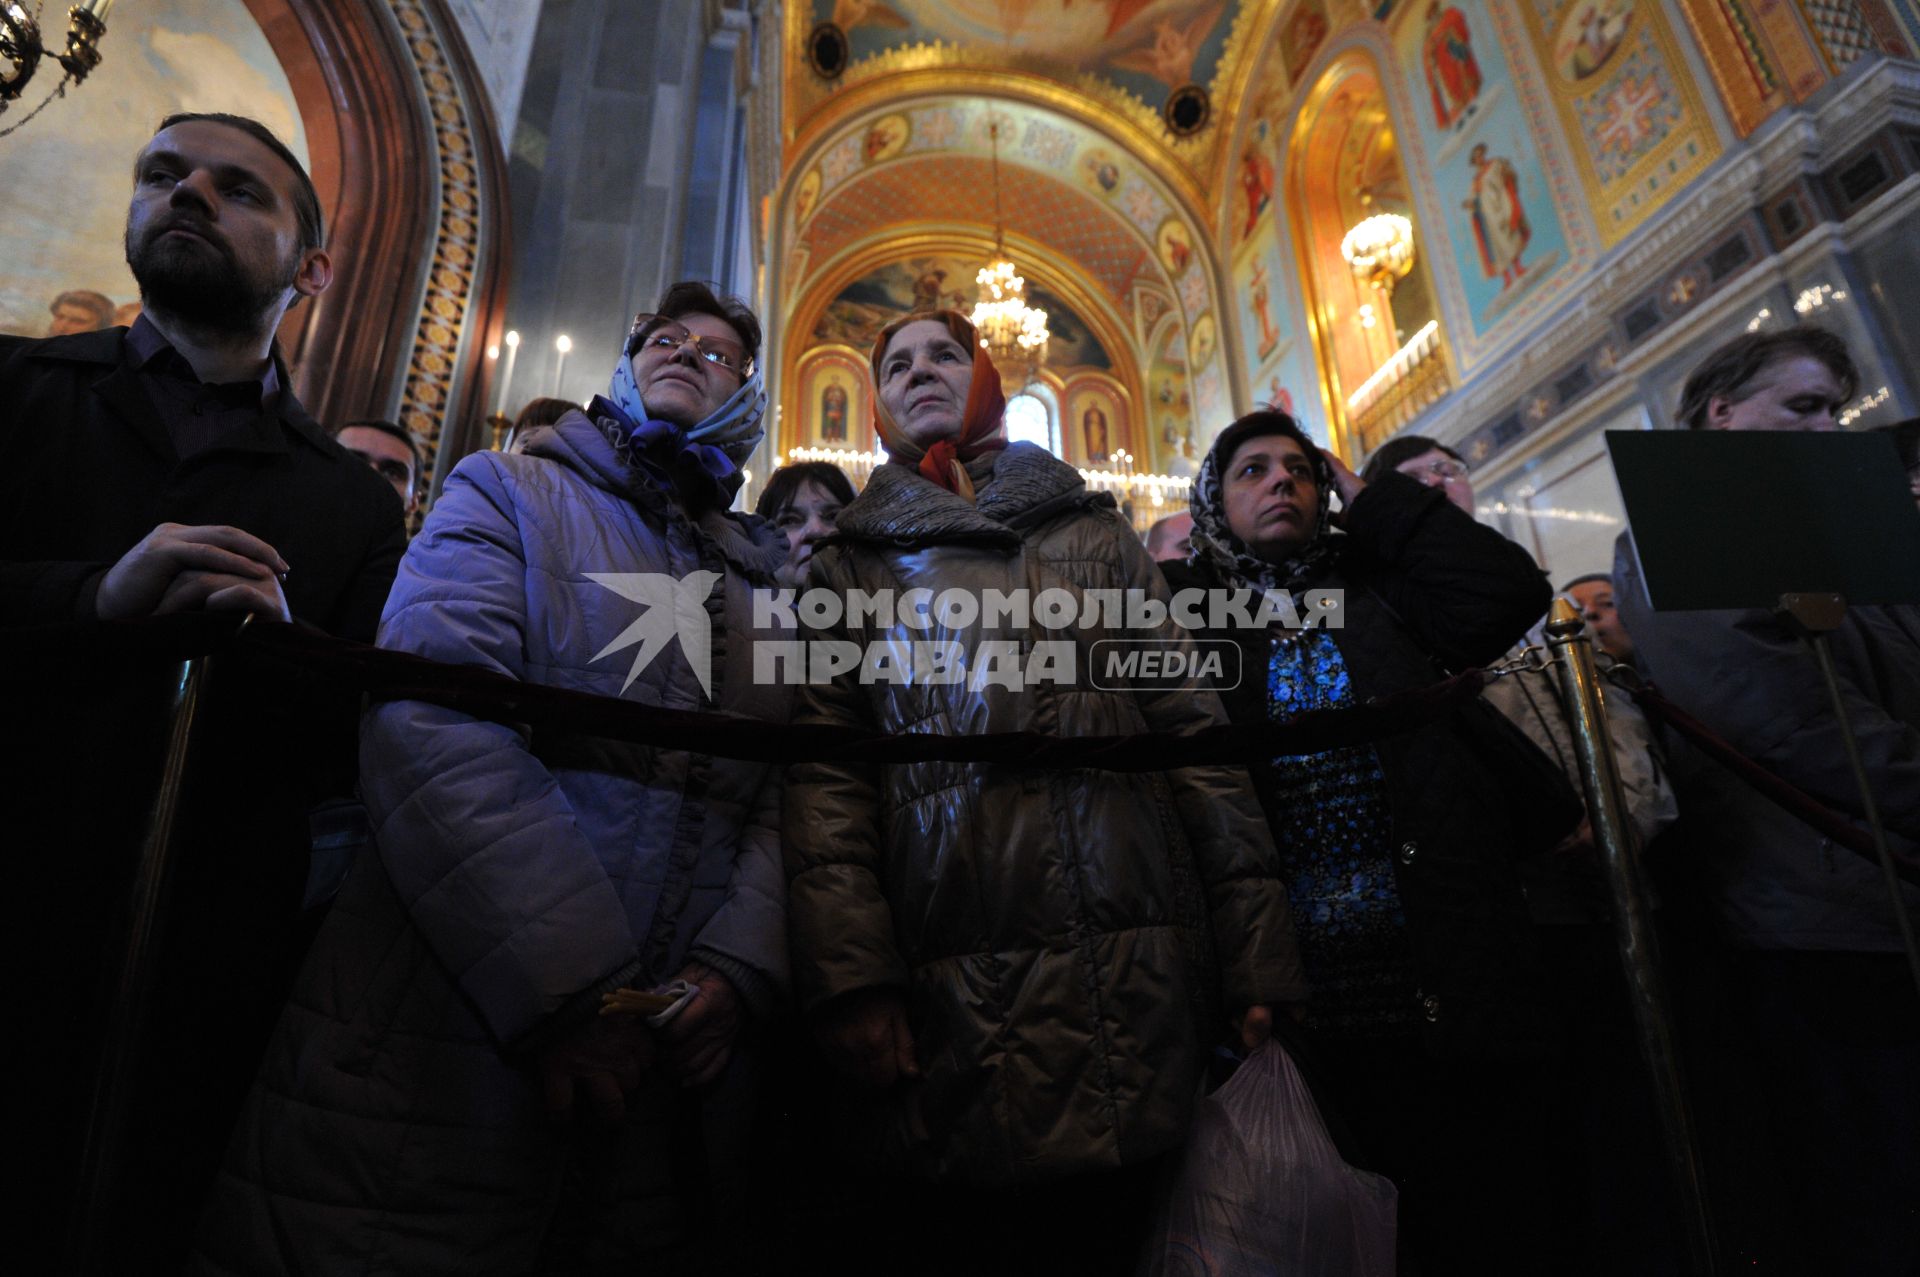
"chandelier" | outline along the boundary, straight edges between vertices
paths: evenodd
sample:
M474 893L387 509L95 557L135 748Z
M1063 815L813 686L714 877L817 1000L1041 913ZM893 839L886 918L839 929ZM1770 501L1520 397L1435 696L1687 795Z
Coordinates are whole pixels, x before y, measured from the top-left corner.
M1046 312L1025 303L1025 281L1005 251L997 154L998 124L989 116L989 132L992 155L992 181L995 216L995 256L976 274L977 300L970 317L984 346L1000 368L1008 372L1020 370L1029 381L1044 360L1049 337Z
M42 41L37 11L31 15L18 0L0 0L0 115L24 94L43 57L50 56ZM101 61L98 45L106 30L105 22L113 0L83 0L69 10L65 49L52 57L66 73L57 86L30 112L0 132L2 138L27 123L57 97L63 96L68 86L82 82Z
M1341 240L1340 251L1356 279L1390 295L1395 281L1410 272L1414 258L1414 247L1411 222L1399 214L1382 213L1367 217L1348 230Z

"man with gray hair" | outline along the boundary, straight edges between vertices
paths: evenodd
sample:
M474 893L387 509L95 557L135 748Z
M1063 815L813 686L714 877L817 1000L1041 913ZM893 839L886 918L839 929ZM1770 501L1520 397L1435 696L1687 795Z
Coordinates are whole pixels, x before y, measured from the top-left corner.
M1878 866L1840 848L1704 755L1674 740L1672 778L1689 830L1689 865L1699 872L1706 904L1724 941L1710 1013L1720 1018L1712 1038L1718 1051L1702 1089L1729 1104L1760 1146L1730 1151L1718 1172L1729 1180L1773 1173L1779 1183L1742 1183L1734 1190L1759 1226L1782 1235L1753 1245L1786 1271L1906 1274L1920 1248L1920 1215L1913 1210L1912 1190L1920 1175L1920 1003L1903 959L1900 931ZM1636 664L1673 702L1745 755L1864 828L1865 813L1820 673L1806 645L1780 616L1770 611L1657 611L1651 606L1630 532L1617 542L1614 572L1620 619L1633 639ZM1851 723L1895 854L1920 855L1920 606L1853 606L1829 640ZM1688 378L1676 416L1690 429L1833 431L1860 378L1844 341L1815 326L1739 336L1710 354ZM1920 906L1920 891L1907 887L1906 908Z

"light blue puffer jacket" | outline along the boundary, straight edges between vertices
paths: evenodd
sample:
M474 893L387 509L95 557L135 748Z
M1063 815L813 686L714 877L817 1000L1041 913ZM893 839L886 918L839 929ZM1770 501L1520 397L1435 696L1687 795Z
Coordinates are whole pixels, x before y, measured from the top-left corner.
M201 1269L238 1272L473 1273L527 1271L554 1199L565 1149L544 1110L528 1053L591 1014L604 987L670 980L691 956L725 973L755 1011L770 1012L785 995L787 956L777 768L591 740L544 740L418 701L376 706L362 725L362 785L378 844L361 857L321 932L269 1050L201 1231ZM576 412L537 437L527 456L480 453L461 462L403 563L380 628L381 645L534 682L677 709L711 709L785 722L792 689L753 685L750 588L782 560L785 540L757 521L712 512L693 525L657 486L631 473L593 421ZM639 648L602 653L644 610L588 573L662 573L677 579L704 570L725 575L708 596L714 705L674 640L623 689Z

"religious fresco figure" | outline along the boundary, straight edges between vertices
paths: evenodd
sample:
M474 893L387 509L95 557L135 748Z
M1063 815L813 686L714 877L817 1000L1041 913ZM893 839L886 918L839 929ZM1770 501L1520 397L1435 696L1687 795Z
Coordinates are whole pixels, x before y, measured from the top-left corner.
M879 26L902 30L911 29L911 20L887 5L873 0L834 0L831 21L847 32L864 25Z
M1261 332L1261 338L1256 354L1263 361L1273 350L1280 340L1280 333L1271 316L1271 287L1266 262L1262 261L1256 263L1250 279L1249 295L1251 307L1257 319Z
M1272 162L1265 153L1264 146L1265 125L1263 121L1257 123L1255 128L1256 138L1242 154L1240 168L1240 184L1247 203L1247 215L1240 233L1242 239L1250 236L1258 224L1260 215L1270 204L1275 188L1275 170Z
M1555 41L1553 53L1556 69L1566 80L1577 81L1591 77L1603 67L1624 39L1632 19L1632 0L1583 0L1567 13Z
M1225 12L1226 4L1216 1L1177 18L1157 17L1152 24L1152 33L1143 46L1116 54L1111 60L1113 67L1143 73L1165 84L1171 89L1193 82L1195 78L1194 67L1202 46Z
M1468 157L1474 168L1470 197L1461 203L1472 215L1473 229L1483 271L1488 277L1500 277L1503 292L1526 273L1521 258L1532 235L1520 194L1517 171L1507 159L1490 155L1485 143L1476 144Z
M849 397L845 388L837 383L830 383L823 390L821 396L820 437L824 443L842 443L847 442Z
M1170 275L1176 278L1183 274L1195 253L1187 231L1176 217L1168 217L1161 225L1156 235L1156 245L1160 261Z
M1482 84L1482 75L1472 49L1470 32L1464 15L1457 7L1441 5L1440 0L1432 0L1426 15L1427 30L1423 40L1422 61L1438 129L1445 130L1453 127L1473 112Z
M1086 409L1082 417L1083 438L1085 443L1088 460L1095 463L1106 463L1111 455L1108 417L1096 403Z
M913 285L912 311L940 309L944 304L943 295L944 281L948 272L944 269L930 266L915 278Z
M906 118L900 115L890 115L874 123L868 130L863 140L863 156L868 163L874 163L894 157L904 148L909 136L910 126Z

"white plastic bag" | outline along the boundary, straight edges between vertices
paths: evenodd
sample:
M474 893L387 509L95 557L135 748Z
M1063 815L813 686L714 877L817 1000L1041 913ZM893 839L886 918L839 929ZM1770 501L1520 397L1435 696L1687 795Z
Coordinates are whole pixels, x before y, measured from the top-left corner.
M1148 1277L1394 1277L1397 1191L1390 1180L1345 1164L1329 1136L1308 1088L1283 1047L1270 1041L1255 1051L1219 1090L1200 1101L1184 1154L1139 1270Z

